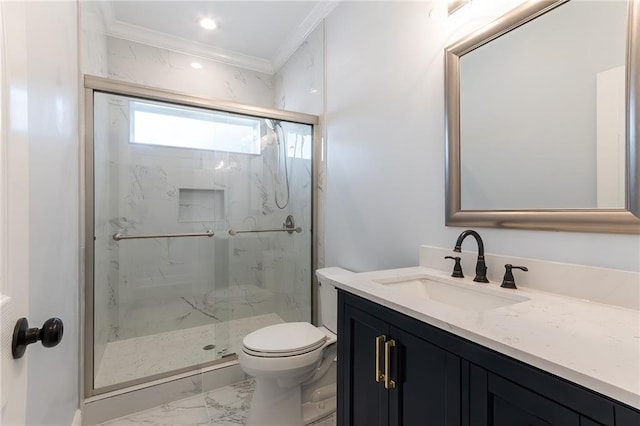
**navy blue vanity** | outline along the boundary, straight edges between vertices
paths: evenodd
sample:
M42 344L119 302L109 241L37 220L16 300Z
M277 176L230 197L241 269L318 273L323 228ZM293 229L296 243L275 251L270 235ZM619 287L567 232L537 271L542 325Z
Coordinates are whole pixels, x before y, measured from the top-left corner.
M597 426L640 426L640 411L576 384L383 306L341 290L338 303L338 425L369 426L384 425L491 426Z

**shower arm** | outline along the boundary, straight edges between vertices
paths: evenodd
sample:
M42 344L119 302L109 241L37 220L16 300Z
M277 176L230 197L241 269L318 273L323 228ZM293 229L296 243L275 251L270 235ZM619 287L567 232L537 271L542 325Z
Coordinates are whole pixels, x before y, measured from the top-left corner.
M290 235L294 232L298 233L302 232L302 227L295 227L293 216L289 214L283 224L283 228L281 229L252 230L237 230L231 229L228 231L229 235L234 236L238 234L245 233L251 233L274 232L288 232Z
M112 236L113 240L118 241L122 240L135 239L144 239L165 238L188 237L198 237L202 236L206 237L210 237L214 236L214 231L208 230L202 233L189 233L167 234L157 234L135 235L124 235L120 233L117 233Z

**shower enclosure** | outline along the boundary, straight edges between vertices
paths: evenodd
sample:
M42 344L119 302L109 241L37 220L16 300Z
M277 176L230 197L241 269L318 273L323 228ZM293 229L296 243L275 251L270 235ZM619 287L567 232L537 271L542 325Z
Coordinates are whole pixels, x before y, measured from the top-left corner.
M87 222L85 388L90 396L233 360L246 334L264 326L283 322L312 320L313 242L313 165L315 116L207 100L91 77L85 78L87 117L86 174Z

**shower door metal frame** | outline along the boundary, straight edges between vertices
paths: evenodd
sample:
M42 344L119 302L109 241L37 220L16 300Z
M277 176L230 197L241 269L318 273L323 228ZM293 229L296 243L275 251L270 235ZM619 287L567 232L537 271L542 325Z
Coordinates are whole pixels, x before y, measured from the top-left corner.
M83 373L84 397L88 398L155 381L190 372L197 374L200 369L221 364L222 368L231 361L237 361L237 355L228 356L221 359L99 388L94 388L94 237L95 231L94 220L95 216L94 207L94 96L96 92L171 103L178 105L204 108L212 110L242 114L257 117L311 125L313 129L312 134L313 153L311 165L312 169L311 178L312 189L311 200L311 286L311 322L317 325L317 279L315 275L318 257L317 253L318 245L317 224L318 170L321 159L322 139L318 116L251 105L222 100L214 100L163 89L88 75L84 75L84 138L85 144L84 167L84 198L85 210L84 233L85 237L84 306L84 318L82 322L84 329L84 344L81 349L84 362Z

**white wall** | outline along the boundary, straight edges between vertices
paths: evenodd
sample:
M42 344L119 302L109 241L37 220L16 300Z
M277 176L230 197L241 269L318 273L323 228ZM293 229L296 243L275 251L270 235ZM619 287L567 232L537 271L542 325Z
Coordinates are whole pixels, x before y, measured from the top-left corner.
M327 73L327 173L326 264L360 271L417 265L420 244L452 248L457 236L464 228L444 227L444 74L443 51L445 46L469 32L481 27L519 3L519 0L502 1L476 0L447 19L445 2L343 2L328 16L326 25ZM486 229L479 229L488 252L492 253L638 271L640 267L640 240L637 235L619 235ZM463 251L476 250L472 242L464 242Z
M28 106L29 181L29 272L30 282L29 319L31 326L41 327L46 319L56 316L64 321L64 335L60 345L47 350L38 344L29 348L27 413L26 425L57 425L70 424L79 405L79 222L78 54L77 2L27 2L26 40L27 76L24 96Z

